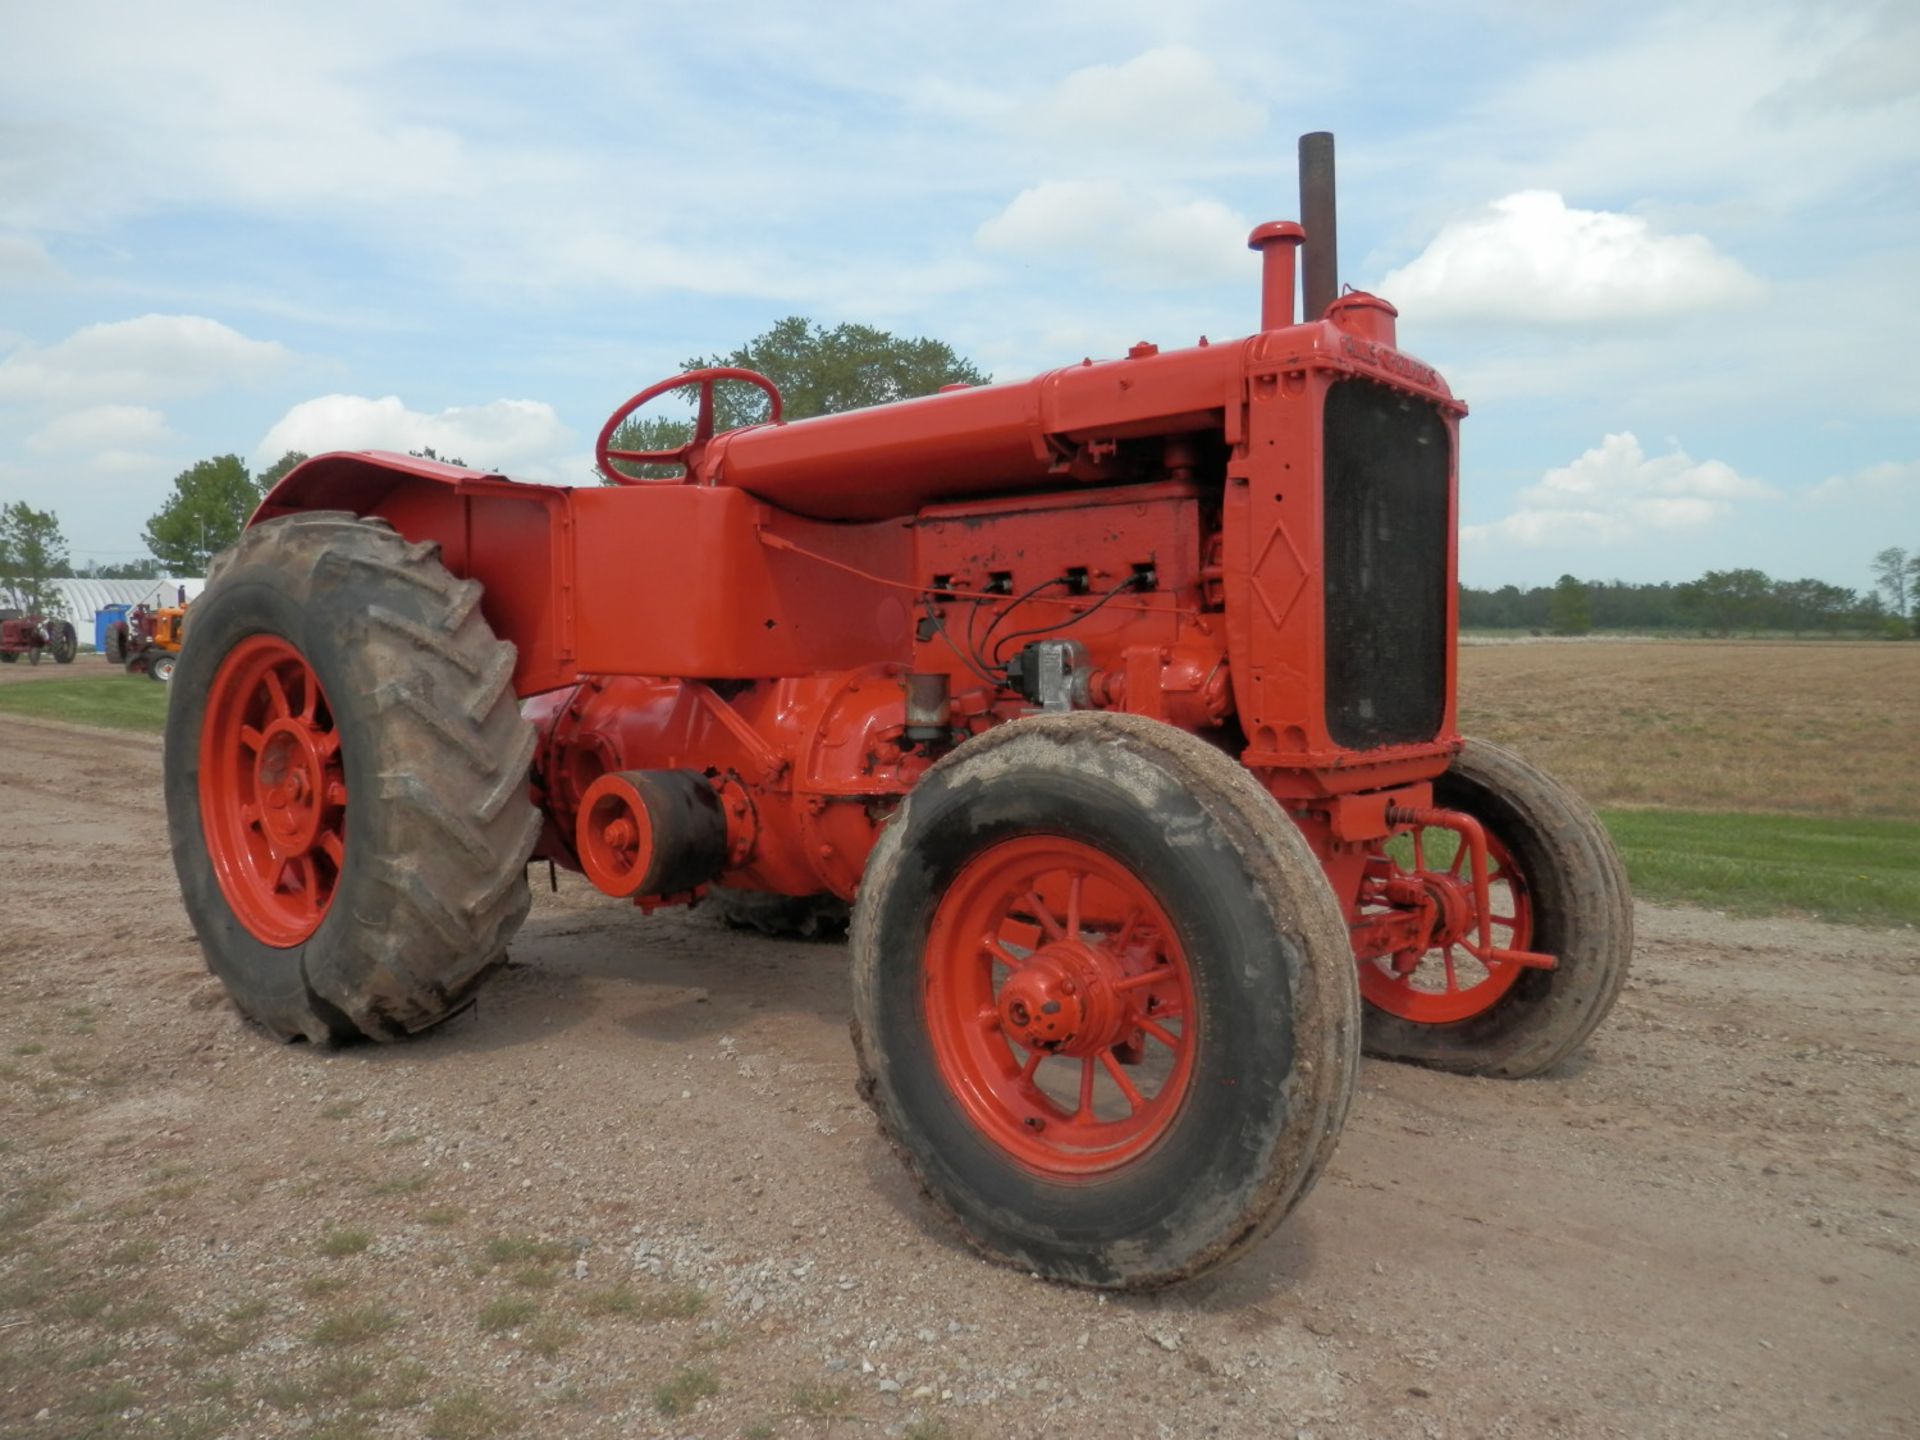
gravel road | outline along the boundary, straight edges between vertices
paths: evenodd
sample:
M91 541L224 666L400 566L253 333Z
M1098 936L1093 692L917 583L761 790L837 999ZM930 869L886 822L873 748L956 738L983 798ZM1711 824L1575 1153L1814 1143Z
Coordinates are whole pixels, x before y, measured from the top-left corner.
M696 913L641 917L567 876L539 897L507 972L468 1014L412 1044L331 1051L277 1045L239 1019L203 970L167 859L156 741L0 716L0 1435L13 1436L575 1435L1250 1436L1915 1436L1920 1408L1920 937L1642 906L1637 971L1614 1017L1580 1059L1536 1082L1480 1082L1370 1061L1330 1174L1278 1235L1235 1268L1167 1294L1119 1300L1060 1288L984 1263L944 1232L889 1154L854 1095L843 949L730 935Z

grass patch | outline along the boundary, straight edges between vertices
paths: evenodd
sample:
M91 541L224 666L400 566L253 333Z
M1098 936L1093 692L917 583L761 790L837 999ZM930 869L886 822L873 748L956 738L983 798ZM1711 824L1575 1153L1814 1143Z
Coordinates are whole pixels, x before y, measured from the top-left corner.
M421 1212L419 1218L422 1224L437 1228L450 1227L465 1218L465 1211L460 1207L444 1205L431 1207Z
M703 1367L681 1367L671 1378L655 1389L653 1397L656 1409L664 1416L677 1416L685 1413L702 1399L717 1394L720 1388L719 1380L712 1371Z
M168 687L141 676L122 676L101 680L58 679L6 685L0 692L0 712L101 727L158 733L164 729L167 707Z
M804 1382L794 1386L790 1396L791 1407L798 1414L813 1418L823 1418L842 1414L848 1409L853 1398L853 1391L850 1385Z
M498 1405L477 1391L461 1391L434 1404L424 1431L431 1440L483 1440L517 1429L520 1422L515 1412Z
M1920 925L1920 822L1682 811L1614 809L1602 814L1625 863L1634 892L1641 899L1690 903L1748 915L1803 913L1827 920L1873 925Z
M373 1196L384 1197L415 1194L424 1189L431 1183L431 1176L425 1173L407 1176L395 1177L377 1182L370 1188Z
M684 1319L696 1316L705 1308L706 1298L704 1291L695 1286L677 1286L653 1288L643 1292L626 1281L617 1285L587 1293L583 1302L585 1313L592 1317L619 1317L651 1322L669 1319Z
M362 1253L368 1248L372 1240L371 1234L364 1230L349 1228L336 1228L326 1233L319 1242L317 1247L321 1255L330 1258L341 1258Z
M579 1330L558 1320L546 1319L531 1327L523 1338L526 1348L543 1359L553 1359L578 1338Z
M11 1053L18 1057L29 1057L38 1055L44 1052L45 1045L37 1042L28 1042L17 1045L12 1048Z
M574 1246L563 1242L538 1240L522 1237L497 1237L486 1242L484 1252L486 1260L492 1264L528 1263L553 1264L574 1255Z
M490 1301L482 1307L476 1318L477 1328L486 1333L499 1333L517 1328L533 1318L538 1312L538 1303L524 1296L503 1296Z
M141 1239L122 1243L108 1253L104 1260L107 1266L143 1265L155 1258L159 1249L159 1242L149 1239Z
M376 1306L360 1306L337 1312L323 1320L310 1332L309 1337L315 1344L331 1347L345 1347L363 1343L391 1332L398 1324L398 1319L390 1310Z
M356 1099L329 1103L321 1108L319 1112L320 1118L331 1120L343 1120L351 1117L362 1103Z

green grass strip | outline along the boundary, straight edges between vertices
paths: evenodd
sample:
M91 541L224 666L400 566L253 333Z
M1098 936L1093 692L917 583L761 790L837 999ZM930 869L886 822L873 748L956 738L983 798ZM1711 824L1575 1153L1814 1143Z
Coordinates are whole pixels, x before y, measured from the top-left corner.
M169 686L146 677L121 674L105 678L39 680L0 685L0 711L76 724L159 733L164 729Z
M1833 921L1892 926L1920 924L1920 823L1894 820L1824 818L1650 809L1609 809L1601 813L1625 862L1634 891L1641 899L1694 904L1746 915L1800 914Z

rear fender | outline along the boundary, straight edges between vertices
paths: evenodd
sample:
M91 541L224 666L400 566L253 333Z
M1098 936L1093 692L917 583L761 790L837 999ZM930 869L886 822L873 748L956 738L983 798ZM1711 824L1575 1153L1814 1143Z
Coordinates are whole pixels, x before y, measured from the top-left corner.
M481 610L496 634L514 644L517 654L514 682L517 693L525 696L578 680L572 636L572 509L566 488L516 482L504 476L388 452L337 452L314 457L287 474L263 500L248 524L255 525L296 512L339 510L386 519L407 539L438 543L443 564L455 575L479 581L483 587Z

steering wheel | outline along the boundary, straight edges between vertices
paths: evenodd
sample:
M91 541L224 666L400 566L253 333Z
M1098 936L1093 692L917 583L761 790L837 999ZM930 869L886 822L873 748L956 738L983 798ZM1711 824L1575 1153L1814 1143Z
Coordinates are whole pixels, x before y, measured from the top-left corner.
M755 385L767 394L770 404L770 423L780 423L783 403L774 381L756 371L733 367L710 367L689 371L648 387L616 409L601 430L595 448L595 461L602 474L615 484L627 485L663 482L622 473L611 463L680 465L686 473L679 477L664 477L664 483L687 483L704 449L714 434L714 388L717 381L733 380ZM667 451L630 451L610 449L613 434L626 419L651 400L663 394L695 383L701 387L694 433L684 445Z

